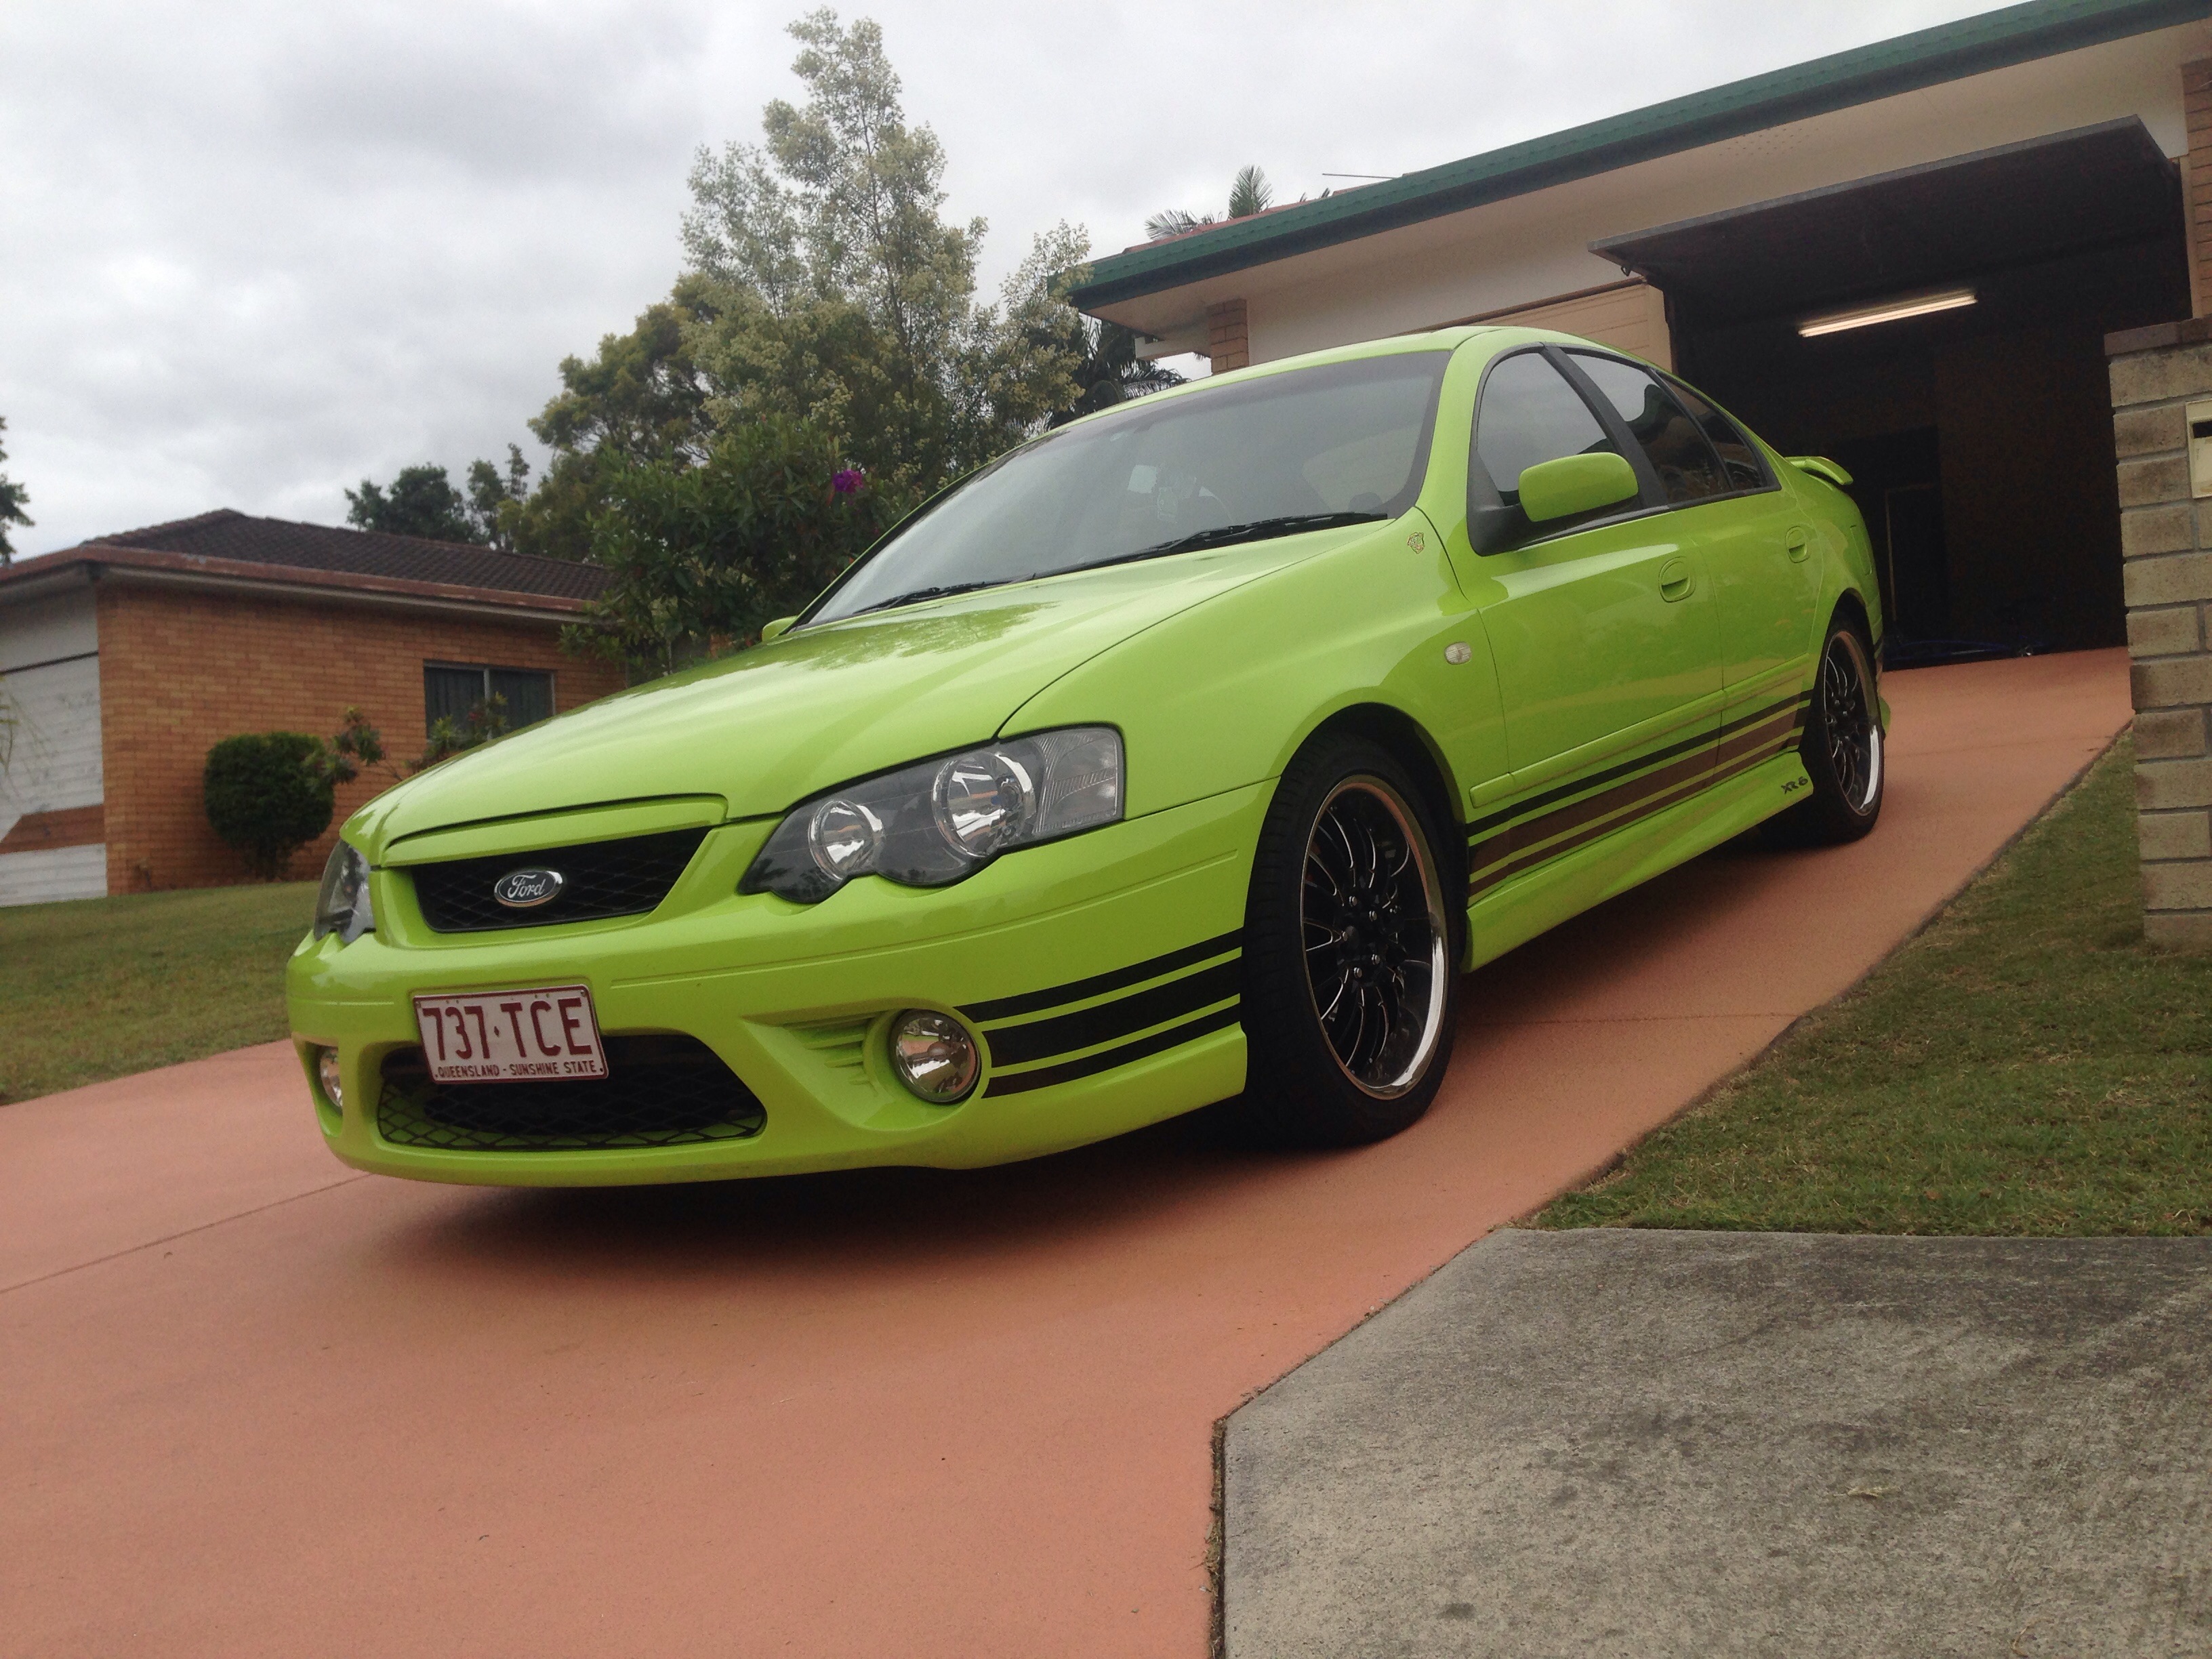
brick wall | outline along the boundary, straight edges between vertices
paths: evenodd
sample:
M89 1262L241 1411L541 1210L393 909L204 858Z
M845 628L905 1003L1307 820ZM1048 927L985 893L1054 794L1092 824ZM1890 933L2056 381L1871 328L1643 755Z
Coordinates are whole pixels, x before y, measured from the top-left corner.
M2212 497L2200 501L2192 494L2186 404L2212 397L2212 319L2200 318L2108 337L2128 634L2132 659L2138 820L2147 937L2154 944L2212 950L2212 652L2207 611L2212 605Z
M1250 361L1247 307L1243 298L1208 305L1206 312L1207 353L1213 373L1223 373L1248 366Z
M2212 58L2185 64L2181 70L2189 147L2183 170L2189 235L2189 255L2194 313L2201 317L2212 308Z
M555 623L524 623L176 588L109 580L99 584L97 602L109 892L222 884L247 878L240 856L215 838L204 815L201 782L207 750L222 738L284 729L325 737L337 731L346 706L360 706L400 760L419 754L424 732L423 664L428 659L553 671L556 708L563 711L621 688L623 675L614 664L562 653ZM317 873L344 818L392 781L374 773L340 790L331 830L295 860L290 874L301 879Z

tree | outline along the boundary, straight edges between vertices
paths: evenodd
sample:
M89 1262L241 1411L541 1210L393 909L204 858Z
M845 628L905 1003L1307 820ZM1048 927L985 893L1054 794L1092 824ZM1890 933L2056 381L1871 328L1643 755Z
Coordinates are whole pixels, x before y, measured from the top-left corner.
M29 528L35 522L24 513L23 507L28 498L27 492L23 486L0 474L0 568L11 563L15 550L8 535L8 527L11 525ZM5 417L0 417L0 434L4 434L6 425ZM0 462L6 459L5 447L0 445Z
M605 474L611 501L592 520L594 556L614 573L611 584L592 609L602 627L579 640L659 673L757 636L763 623L800 609L896 520L904 501L843 463L839 445L821 428L789 416L769 413L720 434L702 461L615 459Z
M628 334L604 336L592 361L569 356L558 366L562 388L529 423L532 433L553 450L553 457L537 488L499 512L501 530L514 550L577 561L592 557L590 519L608 502L604 472L615 459L702 455L716 431L707 405L714 388L693 361L688 342L692 330L714 319L713 283L688 274L679 279L668 299L647 308Z
M1246 217L1265 211L1273 203L1273 191L1261 169L1255 164L1241 168L1232 181L1225 217L1228 221ZM1224 222L1210 212L1198 217L1182 209L1169 209L1152 216L1145 222L1147 237L1155 241Z
M771 412L805 421L836 439L879 483L924 492L1000 453L1073 399L1074 355L1039 323L1051 298L1038 283L1010 283L996 307L976 302L975 271L985 222L949 224L941 218L945 156L933 131L908 125L878 25L863 18L847 28L824 7L788 27L803 48L792 66L808 93L802 107L775 100L763 110L763 143L700 151L690 180L695 204L684 221L684 247L714 314L687 331L692 362L711 387L707 411L726 431Z
M628 334L604 336L592 362L570 356L558 366L563 388L528 425L539 440L557 452L606 450L638 458L702 449L714 428L706 407L714 389L696 366L690 350L690 333L715 317L714 284L702 276L689 275L678 279L669 298L646 308Z
M444 466L427 464L403 468L387 489L364 477L360 491L347 489L349 522L362 529L455 543L480 544L489 539L471 519L468 500L452 486Z
M471 463L467 474L467 514L477 539L506 550L513 550L514 524L530 494L530 465L517 446L510 443L505 472L490 462L481 459Z
M525 551L610 562L623 574L605 610L612 642L641 665L667 665L755 634L760 623L797 607L895 517L894 506L919 499L1046 426L1177 378L1136 358L1133 336L1078 316L1064 301L1088 253L1087 237L1063 225L1041 237L994 304L978 301L974 274L985 224L944 222L943 150L929 129L908 125L878 25L820 9L791 24L805 103L774 100L763 111L762 143L697 153L683 228L688 269L627 333L604 336L593 357L563 360L560 391L529 425L554 453L536 485L470 471L471 507L503 544ZM788 559L751 528L783 514L812 542ZM739 515L725 534L702 520L710 501ZM839 475L866 485L840 495L828 482Z
M1070 290L1087 278L1090 248L1087 232L1063 222L1036 238L1030 254L1008 286L1018 294L1036 296L1036 303L1023 307L1020 313L1037 332L1036 349L1062 351L1069 361L1070 401L1050 414L1045 424L1054 427L1133 398L1182 382L1182 375L1137 355L1139 335L1122 325L1085 316L1066 301Z

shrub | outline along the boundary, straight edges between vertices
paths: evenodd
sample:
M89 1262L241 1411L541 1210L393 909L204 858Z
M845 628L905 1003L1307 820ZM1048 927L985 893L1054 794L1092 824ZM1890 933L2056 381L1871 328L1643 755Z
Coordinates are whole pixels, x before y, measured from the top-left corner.
M204 775L204 797L208 820L218 836L241 854L255 876L272 881L283 878L294 854L327 830L334 813L334 781L327 747L319 738L292 732L234 736L216 744L209 752Z

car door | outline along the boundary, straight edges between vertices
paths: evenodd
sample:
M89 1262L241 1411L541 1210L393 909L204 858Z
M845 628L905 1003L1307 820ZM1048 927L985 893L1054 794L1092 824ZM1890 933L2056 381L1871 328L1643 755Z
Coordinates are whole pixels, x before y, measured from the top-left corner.
M1548 786L1571 794L1576 781L1620 767L1623 756L1655 748L1695 761L1715 730L1720 681L1717 636L1705 580L1670 514L1658 512L1658 482L1617 422L1605 420L1553 349L1536 348L1504 356L1487 370L1478 403L1470 469L1470 532L1501 545L1470 555L1465 583L1482 617L1492 648L1515 793ZM1640 497L1565 525L1530 525L1518 511L1518 477L1527 467L1568 454L1622 453L1644 484Z
M1771 685L1802 678L1813 645L1811 635L1819 593L1819 563L1811 556L1814 531L1789 494L1777 485L1756 446L1720 411L1680 381L1663 380L1644 367L1601 353L1570 349L1569 363L1583 373L1646 452L1686 544L1692 544L1710 584L1719 637L1722 681L1733 707Z
M1738 514L1736 533L1716 548L1712 577L1723 635L1723 678L1734 698L1767 684L1796 684L1804 681L1820 643L1825 619L1818 613L1823 580L1815 526L1791 492L1782 488L1765 454L1741 428L1691 388L1670 379L1669 388L1714 445L1735 499L1728 510Z

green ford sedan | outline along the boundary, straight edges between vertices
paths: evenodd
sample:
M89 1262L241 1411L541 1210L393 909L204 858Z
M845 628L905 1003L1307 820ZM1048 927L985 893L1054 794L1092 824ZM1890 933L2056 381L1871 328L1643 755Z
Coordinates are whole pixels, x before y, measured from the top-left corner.
M1423 1115L1450 1060L1463 971L1753 826L1800 845L1864 836L1882 805L1885 714L1875 678L1882 618L1865 529L1831 462L1780 457L1680 380L1590 342L1529 329L1468 326L1319 353L1190 384L1048 432L916 512L767 642L547 721L409 780L350 818L288 975L290 1021L321 1127L337 1157L366 1170L467 1183L599 1184L704 1179L877 1164L984 1165L1078 1146L1218 1102L1274 1143L1342 1146L1391 1135Z

